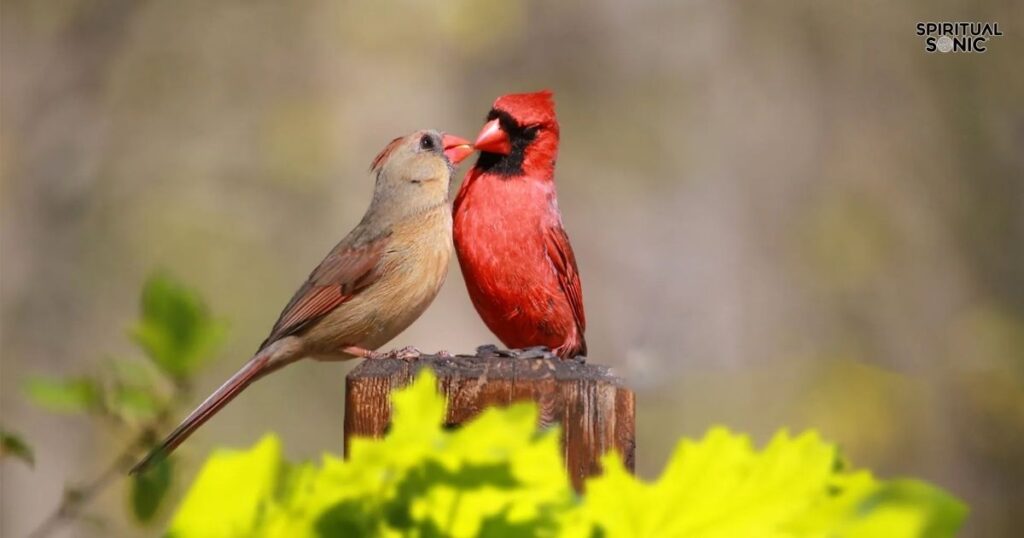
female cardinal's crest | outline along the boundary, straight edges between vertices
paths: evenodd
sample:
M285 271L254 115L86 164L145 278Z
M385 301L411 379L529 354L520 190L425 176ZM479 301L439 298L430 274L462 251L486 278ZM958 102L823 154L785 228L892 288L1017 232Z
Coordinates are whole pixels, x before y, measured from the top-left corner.
M405 139L405 137L398 137L393 140L376 156L372 162L370 169L371 172L378 172L383 163L391 154Z

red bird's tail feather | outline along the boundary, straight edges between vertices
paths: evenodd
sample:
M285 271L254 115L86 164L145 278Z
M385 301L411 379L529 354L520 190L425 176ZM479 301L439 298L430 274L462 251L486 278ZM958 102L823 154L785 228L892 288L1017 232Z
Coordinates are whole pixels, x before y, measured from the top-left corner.
M130 470L130 474L142 473L152 465L162 460L169 455L197 429L256 380L284 365L284 362L271 363L272 351L265 349L248 361L243 367L224 383L189 415L179 426Z

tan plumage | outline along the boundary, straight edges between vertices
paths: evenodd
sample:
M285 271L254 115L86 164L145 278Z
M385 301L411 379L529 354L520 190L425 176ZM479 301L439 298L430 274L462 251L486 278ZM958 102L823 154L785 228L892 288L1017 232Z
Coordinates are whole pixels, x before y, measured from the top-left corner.
M393 141L374 159L371 169L376 177L373 199L363 219L318 265L289 302L255 356L186 418L166 439L131 470L136 473L172 451L195 430L255 380L305 356L324 361L379 357L374 350L391 340L418 318L433 300L445 280L452 245L452 219L448 192L453 166L471 153L468 141L433 131L420 131Z
M421 213L393 225L377 264L381 276L371 285L345 303L343 308L336 308L311 327L302 337L304 348L309 355L320 360L335 360L353 357L351 352L339 351L351 346L368 350L374 350L393 338L418 318L432 301L445 280L451 252L451 209L446 202L423 208Z

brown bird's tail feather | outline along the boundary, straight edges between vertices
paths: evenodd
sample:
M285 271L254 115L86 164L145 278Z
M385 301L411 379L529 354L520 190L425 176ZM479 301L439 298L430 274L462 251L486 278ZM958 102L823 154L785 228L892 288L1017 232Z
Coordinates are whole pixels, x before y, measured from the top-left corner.
M284 365L284 361L271 363L273 349L264 349L246 363L243 367L224 383L201 404L169 435L130 470L130 474L142 473L152 465L162 460L170 454L197 429L233 399L254 381Z

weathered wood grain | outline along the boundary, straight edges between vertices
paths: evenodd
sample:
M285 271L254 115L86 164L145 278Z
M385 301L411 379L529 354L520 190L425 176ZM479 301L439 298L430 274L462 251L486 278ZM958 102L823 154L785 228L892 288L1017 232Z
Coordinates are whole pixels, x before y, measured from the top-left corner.
M621 456L626 467L632 472L635 462L635 396L607 367L553 358L513 358L498 353L492 348L484 347L475 355L442 356L426 355L412 362L395 359L367 360L350 372L346 380L344 443L346 454L352 436L381 437L387 432L391 414L390 392L409 383L420 368L431 367L437 375L439 387L449 400L446 425L454 427L472 418L489 406L503 406L518 401L533 401L538 404L540 428L558 423L562 425L562 444L565 462L575 489L582 491L585 478L600 472L600 456L613 449Z

